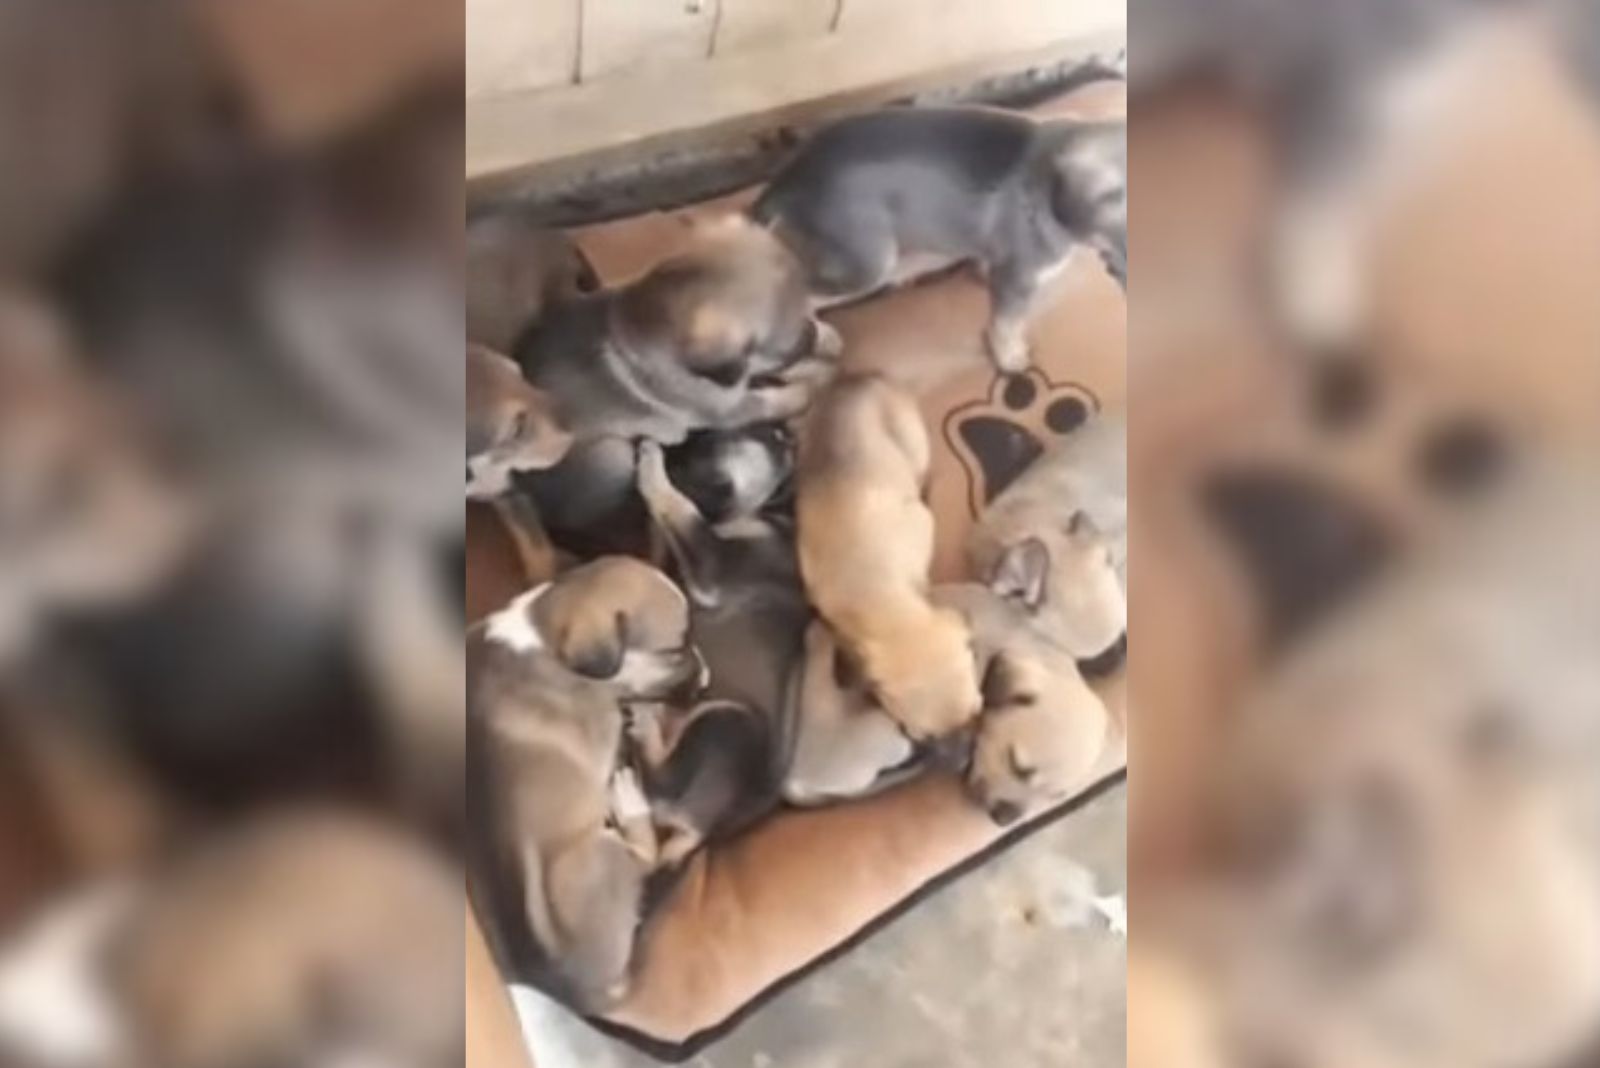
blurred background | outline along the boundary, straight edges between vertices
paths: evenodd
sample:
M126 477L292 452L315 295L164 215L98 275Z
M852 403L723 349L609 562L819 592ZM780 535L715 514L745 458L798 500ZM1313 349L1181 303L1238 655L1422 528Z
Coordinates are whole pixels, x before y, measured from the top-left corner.
M419 0L241 3L224 0L12 0L0 10L0 1063L28 1068L366 1064L431 1066L462 1063L461 658L462 19L459 5Z
M1579 1066L1600 1063L1600 838L1596 837L1597 646L1595 429L1600 390L1600 126L1594 78L1600 9L1585 2L1130 0L1133 217L1129 388L1137 640L1130 816L1129 1060L1138 1066Z

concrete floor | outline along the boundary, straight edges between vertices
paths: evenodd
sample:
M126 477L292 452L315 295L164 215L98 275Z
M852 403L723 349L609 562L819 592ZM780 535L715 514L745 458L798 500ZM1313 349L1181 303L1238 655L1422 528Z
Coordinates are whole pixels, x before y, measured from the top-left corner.
M1013 1068L1119 1068L1126 1062L1125 981L1126 789L1121 785L931 897L857 949L801 981L755 1013L731 1034L686 1063L696 1068ZM604 1036L537 995L519 991L518 1001L539 1068L643 1068L658 1062Z

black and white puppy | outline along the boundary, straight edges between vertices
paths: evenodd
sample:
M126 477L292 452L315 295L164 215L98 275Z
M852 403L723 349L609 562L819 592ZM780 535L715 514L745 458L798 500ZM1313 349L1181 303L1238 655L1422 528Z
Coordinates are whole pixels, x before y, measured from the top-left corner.
M705 699L676 724L644 725L635 737L658 772L644 774L647 795L666 821L708 837L747 825L776 804L793 742L792 680L803 654L805 629L812 615L800 581L791 527L759 511L761 502L745 497L736 515L715 524L671 480L666 458L658 443L646 441L639 446L638 489L665 541L690 603L690 636L710 670ZM775 489L785 481L779 477L766 483Z
M821 129L773 181L751 210L756 219L774 228L804 262L813 294L825 303L847 300L956 262L974 261L986 272L994 308L985 339L996 365L1005 372L1023 371L1030 363L1024 328L1036 295L1081 244L1097 249L1121 279L1126 271L1126 127L1121 121L1034 120L1022 115L981 107L888 108L847 118Z

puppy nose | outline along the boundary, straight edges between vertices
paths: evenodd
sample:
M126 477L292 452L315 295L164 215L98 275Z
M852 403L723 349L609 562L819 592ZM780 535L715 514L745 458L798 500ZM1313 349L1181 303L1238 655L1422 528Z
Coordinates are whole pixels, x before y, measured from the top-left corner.
M1022 816L1022 809L1018 804L1008 801L999 801L989 806L988 813L991 819L997 826L1006 827L1016 822Z

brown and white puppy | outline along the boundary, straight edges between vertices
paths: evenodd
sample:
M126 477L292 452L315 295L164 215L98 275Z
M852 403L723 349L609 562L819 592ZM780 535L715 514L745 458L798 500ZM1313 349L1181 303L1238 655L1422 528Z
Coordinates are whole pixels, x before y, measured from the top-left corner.
M461 880L447 863L410 838L363 818L332 812L304 811L267 818L192 848L145 877L90 888L44 915L0 956L0 1048L8 1062L47 1068L214 1068L241 1064L294 1064L317 1068L356 1063L435 1068L459 1062L462 1037Z
M599 289L599 278L576 244L562 233L544 228L511 209L486 211L469 219L466 230L466 325L468 341L502 352L513 351L520 336L557 302Z
M1026 610L1041 634L1071 656L1084 660L1097 657L1115 645L1127 630L1127 440L1125 419L1103 414L1083 428L1052 445L988 506L969 538L968 553L972 569L998 593Z
M519 470L542 470L553 466L565 456L573 440L555 417L553 401L525 380L515 362L487 346L469 341L466 346L466 446L467 498L488 500L510 489L512 475Z
M194 526L195 514L177 480L164 469L151 443L122 407L79 365L61 325L45 309L21 298L0 294L0 662L22 651L32 631L53 611L106 607L150 592L178 563Z
M797 468L798 545L801 571L810 600L846 650L858 662L874 696L914 741L925 742L960 730L977 716L981 701L968 628L958 611L933 605L927 595L934 544L934 516L921 497L930 462L930 447L920 411L912 398L880 378L862 377L839 381L820 398L804 432Z
M633 771L620 765L627 702L662 701L702 681L702 662L688 642L689 608L685 596L664 574L635 559L608 556L566 572L551 583L527 592L468 633L469 744L475 757L472 846L481 866L475 891L484 895L491 938L513 977L539 983L587 1011L602 1008L625 993L646 878L659 862L646 804Z
M1086 685L1074 659L1037 634L1026 612L980 585L962 584L936 588L936 601L960 609L967 616L983 668L983 711L977 727L966 783L969 794L997 825L1004 826L1065 800L1087 785L1097 759L1105 749L1110 721L1102 700Z

